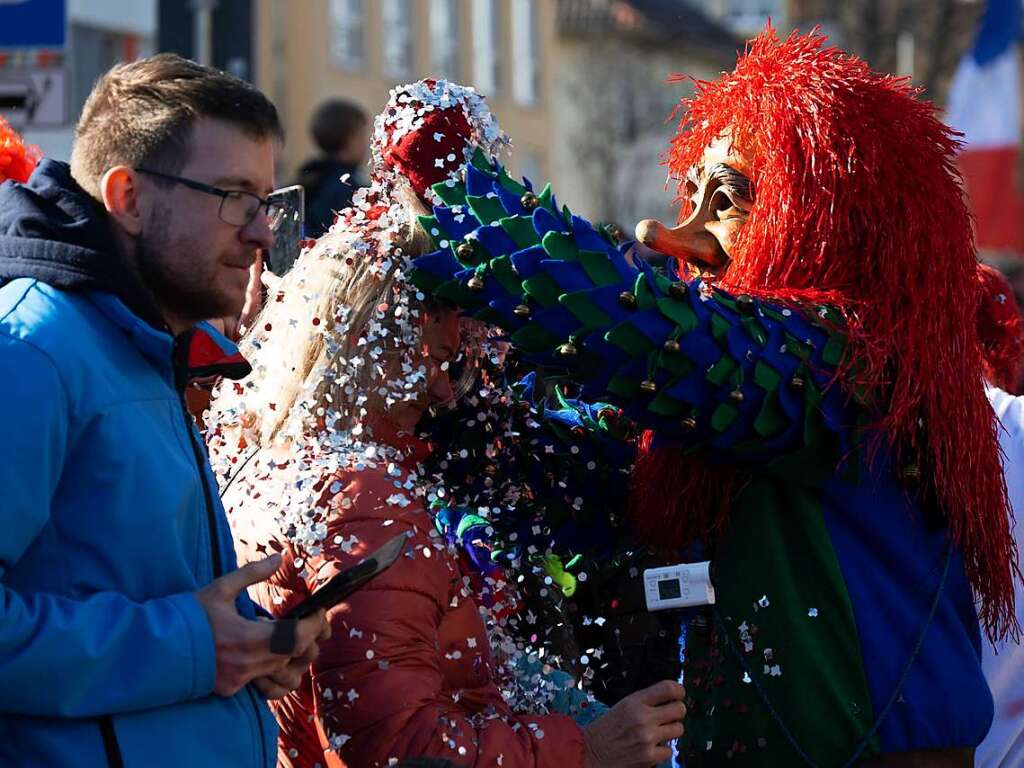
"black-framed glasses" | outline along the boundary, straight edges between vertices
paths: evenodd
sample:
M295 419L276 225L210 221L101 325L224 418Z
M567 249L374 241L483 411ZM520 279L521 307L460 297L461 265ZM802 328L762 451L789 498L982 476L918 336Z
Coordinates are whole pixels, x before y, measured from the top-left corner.
M242 190L226 190L187 178L139 167L136 171L177 183L192 189L221 198L218 214L221 220L234 226L245 227L255 220L261 209L265 209L270 229L274 232L284 219L288 211L287 206L280 201L268 198L264 199L253 193Z

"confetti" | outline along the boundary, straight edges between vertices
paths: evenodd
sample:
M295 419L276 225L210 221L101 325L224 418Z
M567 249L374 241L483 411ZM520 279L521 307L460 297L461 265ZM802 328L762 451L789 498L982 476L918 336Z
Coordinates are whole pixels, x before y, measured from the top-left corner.
M420 356L423 294L405 280L408 257L395 247L395 237L409 217L390 194L397 177L383 163L385 148L424 125L424 114L456 104L467 112L475 144L494 156L508 144L476 92L440 81L395 89L390 108L375 121L371 186L355 193L352 207L341 213L331 232L345 238L346 248L332 251L316 246L304 252L284 287L273 307L283 311L253 333L252 344L264 368L211 411L211 428L224 430L210 448L220 478L242 457L223 436L239 424L248 424L250 444L258 444L258 422L245 422L244 415L255 411L260 419L269 409L259 383L270 377L279 351L298 333L315 334L328 362L319 362L291 407L279 406L279 435L293 447L285 459L256 456L238 487L255 478L248 491L251 499L257 487L282 536L313 567L321 552L354 562L369 549L355 537L328 531L327 519L362 507L353 473L370 472L385 476L389 488L372 502L405 509L433 501L462 504L488 522L475 541L503 540L513 561L528 562L531 554L548 555L557 536L528 482L509 482L502 463L512 449L550 466L554 476L546 489L585 523L592 501L561 469L570 462L594 482L605 469L585 446L547 443L530 447L527 440L541 424L538 412L518 414L510 389L492 380L473 387L465 424L486 437L480 447L461 443L443 462L451 462L452 488L435 487L435 478L411 467L409 452L375 439L368 415L378 397L390 406L419 398L427 372ZM468 652L487 642L494 657L494 679L514 711L545 712L561 689L539 674L519 675L516 665L528 659L550 672L567 662L546 646L548 626L531 612L516 616L518 573L511 562L504 579L486 578L461 584L461 597L473 596L484 622L486 638L466 637L465 650L452 649L448 655L452 661L480 660L487 654ZM345 267L364 266L370 280L387 281L392 288L369 306L369 319L360 327L348 308L326 309L314 286L304 282L302 267L318 261ZM446 370L501 360L507 352L484 328L469 331L459 359L443 365ZM427 567L415 558L416 550L453 570L454 561L438 531L429 531L437 553L429 546L408 547L403 567ZM468 497L457 484L460 462L479 462L479 497ZM447 187L459 184L459 166L464 159L444 146L441 167L448 170ZM579 657L586 668L580 688L595 676L591 667L603 658L603 647L593 647ZM366 658L385 671L390 663L366 649ZM349 740L348 735L330 735L330 747L337 750ZM382 527L392 526L399 513L392 508ZM349 626L349 638L363 640L363 631ZM571 567L577 581L586 582L589 574ZM520 519L526 523L512 532L505 523ZM352 688L344 696L354 705L359 694ZM489 461L495 466L491 476L482 471ZM592 623L603 628L607 619L598 616ZM433 226L438 243L447 234ZM534 737L544 739L544 731L533 726ZM459 210L454 220L463 222L467 215ZM438 131L432 138L439 143L446 137ZM452 595L453 608L461 599Z

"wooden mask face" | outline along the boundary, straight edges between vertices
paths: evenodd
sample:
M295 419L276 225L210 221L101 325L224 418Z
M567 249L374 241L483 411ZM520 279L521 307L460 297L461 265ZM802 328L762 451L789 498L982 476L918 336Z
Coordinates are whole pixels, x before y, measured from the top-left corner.
M732 258L737 238L754 205L754 186L749 174L747 157L732 144L730 137L724 135L708 146L699 164L690 168L685 179L686 192L693 205L692 213L678 226L670 228L653 219L641 221L636 228L636 239L657 251L695 265L701 270L720 271Z

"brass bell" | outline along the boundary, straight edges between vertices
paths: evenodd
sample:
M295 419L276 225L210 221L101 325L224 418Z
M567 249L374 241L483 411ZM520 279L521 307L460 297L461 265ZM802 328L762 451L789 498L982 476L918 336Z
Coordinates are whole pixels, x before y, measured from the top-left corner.
M688 288L687 283L680 281L671 283L668 290L669 295L674 298L681 299L686 295Z
M645 380L640 382L640 389L646 392L652 393L657 391L657 385L655 381L651 380Z
M732 391L731 391L729 396L731 400L735 403L742 403L744 399L744 395L742 391L738 388Z
M533 193L528 191L521 196L520 202L524 209L531 211L538 207L540 203L539 198Z
M637 306L637 300L635 296L632 292L627 290L620 293L618 299L621 306L627 309L635 309Z
M695 418L691 417L688 417L681 420L680 425L685 431L694 431L697 427L697 422Z
M745 314L748 314L752 312L754 307L754 300L750 295L742 294L736 297L736 303L739 311Z
M467 282L467 287L474 292L479 292L484 290L485 285L484 281L479 274L474 274Z
M793 389L798 390L802 390L805 385L804 379L798 375L794 375L790 380L790 385Z
M577 354L578 350L571 341L569 341L560 345L557 349L558 353L563 356L573 356Z
M475 250L470 242L462 242L456 249L456 255L460 261L467 261L473 258L475 253Z
M530 309L528 305L524 304L519 304L513 309L514 314L520 317L528 317L530 314Z
M678 341L674 339L669 339L664 342L663 347L663 351L670 353L678 353L681 347Z

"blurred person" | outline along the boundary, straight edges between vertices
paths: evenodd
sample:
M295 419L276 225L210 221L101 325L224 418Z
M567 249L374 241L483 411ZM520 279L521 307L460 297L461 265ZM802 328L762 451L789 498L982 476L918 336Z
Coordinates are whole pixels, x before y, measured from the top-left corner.
M978 264L978 280L981 296L978 314L978 334L981 345L983 369L986 381L991 385L1013 395L1020 393L1021 379L1024 372L1024 323L1013 288L1008 279L997 269L986 264Z
M365 111L355 103L340 99L330 99L320 104L312 116L309 129L320 155L306 162L299 171L296 182L305 188L305 233L307 238L317 238L324 234L334 221L335 213L351 205L353 193L364 184L361 178L368 156L370 120Z
M475 92L443 81L426 81L397 89L377 122L374 140L374 185L356 195L355 203L282 280L243 345L257 372L246 384L223 383L211 409L209 442L242 559L257 559L266 551L281 552L286 564L273 580L257 588L257 599L275 615L287 612L333 575L352 566L399 532L409 535L404 557L327 613L333 634L300 689L274 705L281 727L280 760L286 766L385 766L404 759L438 757L460 766L643 768L670 757L665 743L681 735L683 687L668 680L630 696L583 728L568 716L513 708L499 691L492 652L471 575L439 535L421 497L418 465L430 448L413 434L427 408L454 398L448 370L463 349L457 312L441 303L426 303L406 279L410 256L422 252L426 238L415 222L431 185L453 177L474 147L492 153L507 141Z
M239 313L255 252L271 243L267 202L281 130L276 110L260 92L241 80L172 55L160 55L115 67L98 80L79 118L70 165L44 158L25 183L0 186L0 394L8 408L7 430L0 446L0 481L6 492L0 511L0 722L0 764L13 765L273 766L276 726L264 698L282 696L296 686L327 631L321 614L298 623L260 620L245 587L272 576L281 560L272 556L237 570L231 536L198 433L184 409L182 390L190 377L218 372L235 379L250 371L233 346L200 319Z
M979 264L978 277L981 288L981 298L978 315L978 333L982 346L987 395L998 421L998 431L1011 514L1011 520L1018 553L1024 550L1024 525L1019 518L1024 512L1024 398L1013 395L1013 388L1019 380L1021 367L1024 363L1024 323L1010 283L1000 272L987 265ZM982 768L994 768L1024 764L1024 650L1019 637L983 645L982 666L994 698L994 717L992 727L977 751L976 764ZM1024 622L1024 591L1019 581L1015 584L1017 621Z

